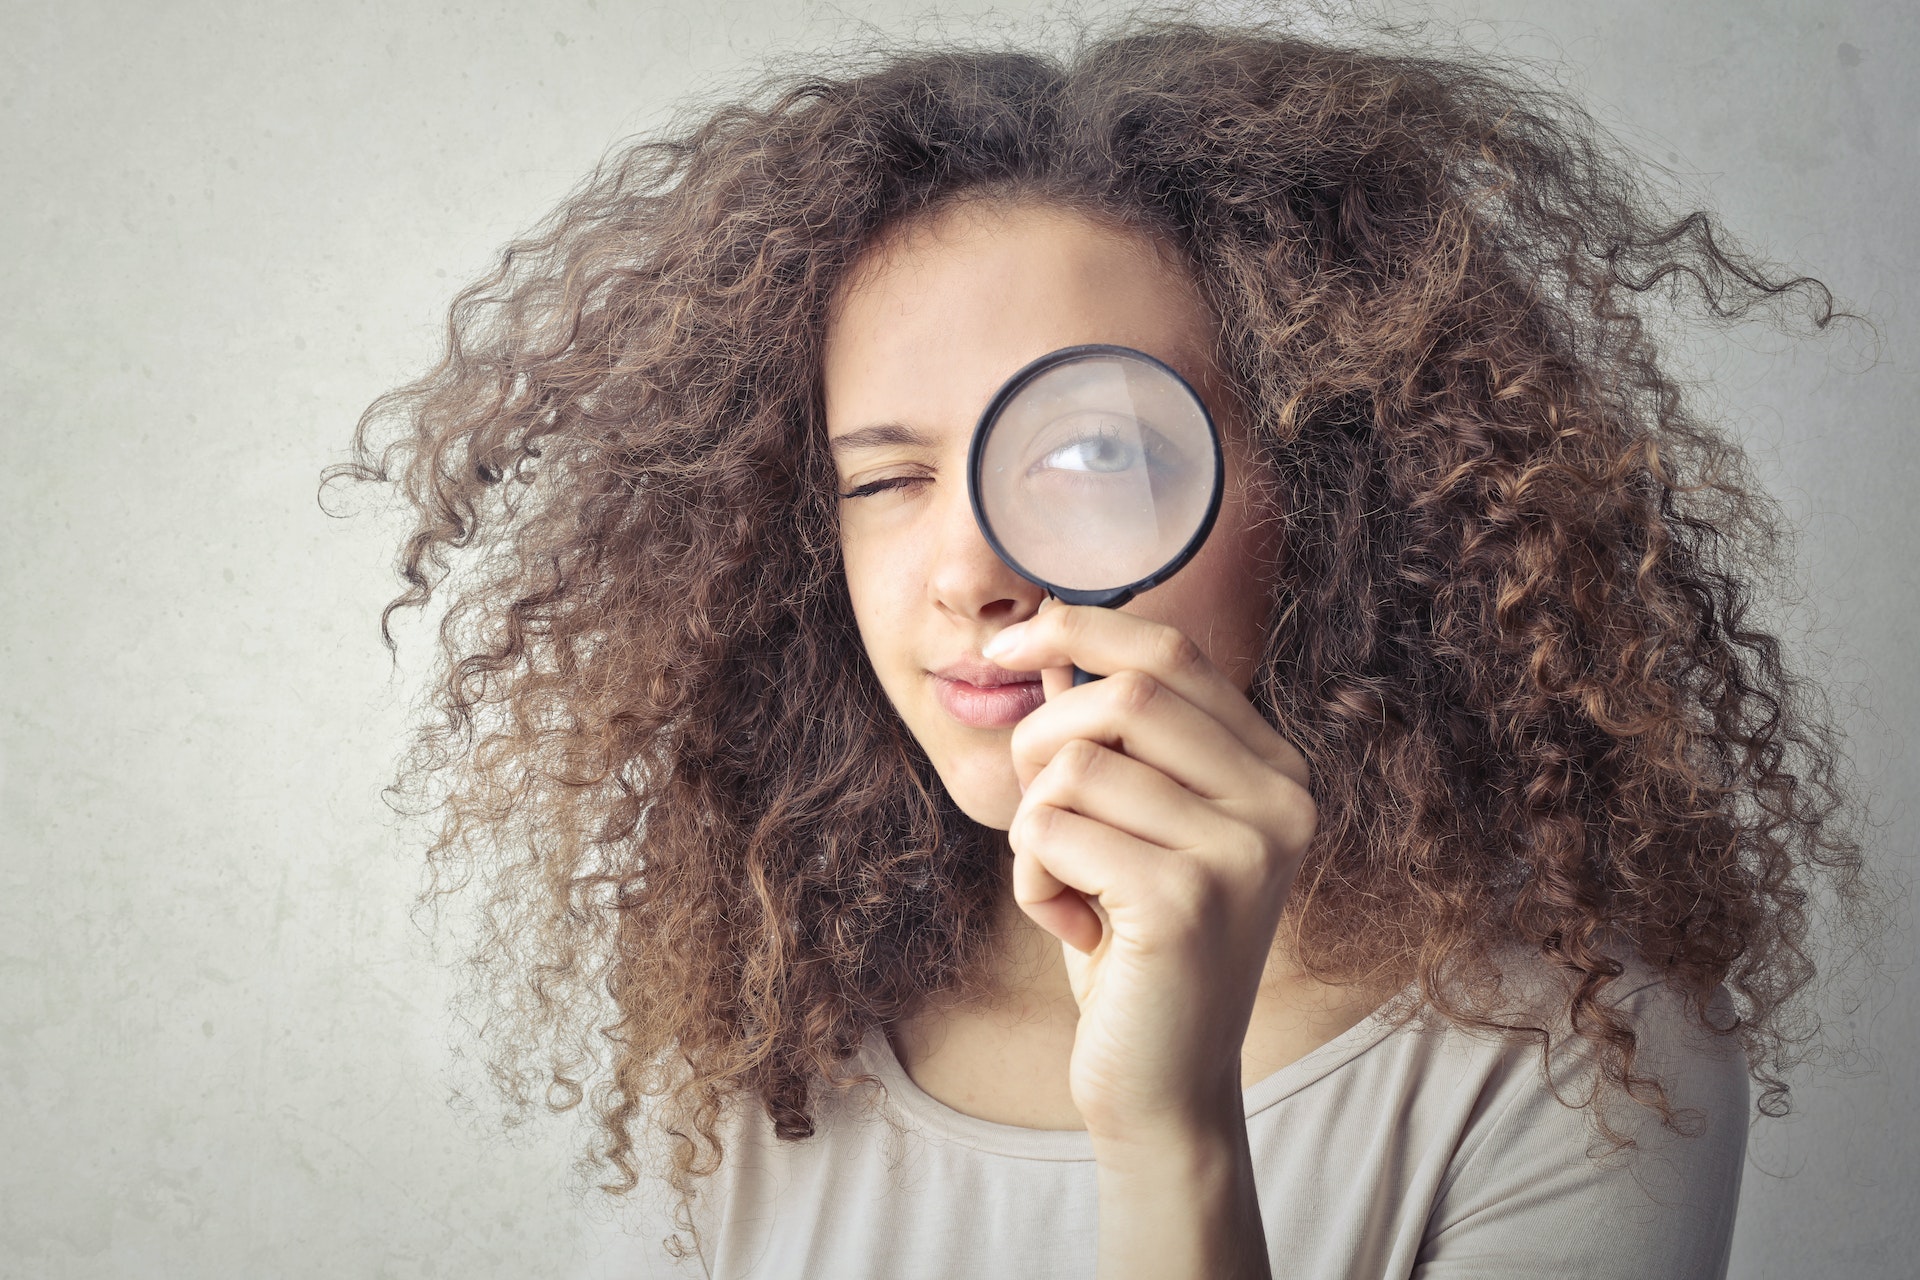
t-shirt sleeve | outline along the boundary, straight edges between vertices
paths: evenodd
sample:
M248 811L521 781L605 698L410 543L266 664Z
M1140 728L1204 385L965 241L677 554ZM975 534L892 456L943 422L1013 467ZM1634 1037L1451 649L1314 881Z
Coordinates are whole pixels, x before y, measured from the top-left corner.
M1599 1280L1712 1280L1726 1274L1747 1138L1749 1094L1745 1059L1734 1037L1716 1037L1688 1021L1679 996L1655 982L1622 998L1619 1008L1634 1015L1641 1048L1634 1069L1659 1077L1675 1107L1699 1112L1683 1136L1663 1127L1656 1112L1614 1091L1606 1113L1618 1131L1633 1136L1638 1146L1595 1159L1588 1153L1602 1151L1588 1110L1562 1104L1542 1080L1537 1050L1516 1050L1533 1064L1490 1101L1489 1121L1470 1132L1434 1209L1414 1274L1417 1280L1533 1280L1547 1275ZM1591 1076L1577 1039L1557 1047L1552 1072L1563 1097L1579 1101ZM1716 1025L1727 1025L1732 1007L1723 989L1712 1009Z

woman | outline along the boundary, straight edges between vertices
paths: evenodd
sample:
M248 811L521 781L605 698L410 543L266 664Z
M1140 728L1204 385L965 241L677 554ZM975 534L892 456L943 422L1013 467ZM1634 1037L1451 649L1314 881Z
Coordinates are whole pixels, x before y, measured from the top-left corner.
M1748 612L1747 564L1766 547L1767 505L1741 485L1735 446L1688 410L1634 309L1654 284L1695 285L1718 316L1796 292L1834 316L1827 291L1739 256L1704 216L1662 217L1573 107L1520 82L1447 60L1347 50L1257 29L1130 25L1060 61L1023 53L935 50L784 85L617 157L455 303L443 364L369 409L348 475L397 481L419 510L394 607L424 604L466 552L445 623L444 719L422 735L418 776L449 779L436 863L453 884L484 874L501 1077L523 1098L544 1072L553 1106L594 1098L617 1191L671 1184L686 1275L1701 1276L1725 1272L1750 1104L1778 1112L1808 964L1803 902L1819 878L1848 895L1860 868L1833 734ZM1055 604L996 557L973 523L962 470L973 422L1006 377L1039 354L1087 341L1139 348L1185 375L1223 427L1223 512L1195 561L1118 612ZM626 1263L666 1265L653 1231Z

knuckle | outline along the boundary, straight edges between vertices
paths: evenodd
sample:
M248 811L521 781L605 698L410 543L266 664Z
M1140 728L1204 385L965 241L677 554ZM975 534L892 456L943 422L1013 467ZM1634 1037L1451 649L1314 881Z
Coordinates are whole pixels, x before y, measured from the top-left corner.
M1296 851L1304 848L1317 833L1319 826L1318 807L1309 792L1288 781L1279 798L1276 827L1287 847Z
M1018 816L1009 832L1009 843L1028 849L1043 841L1052 823L1053 809L1046 804L1035 804L1029 806Z
M1138 670L1125 670L1108 678L1108 684L1122 711L1134 716L1147 709L1159 694L1162 685L1152 676Z
M1103 753L1098 745L1088 739L1072 739L1062 746L1055 758L1055 766L1066 783L1083 783L1094 777L1101 769Z
M1007 840L1009 847L1015 854L1018 859L1028 854L1030 847L1029 839L1031 830L1029 809L1016 814L1007 832Z
M1317 834L1319 827L1319 819L1318 806L1311 797L1302 791L1294 810L1299 844L1304 847Z
M1153 640L1153 655L1157 668L1172 673L1181 673L1197 669L1206 659L1197 644L1181 631L1172 627L1165 627L1160 630Z
M1263 868L1273 850L1273 843L1252 823L1234 822L1228 842L1233 854L1242 866Z
M1017 808L1006 830L1006 841L1009 848L1015 856L1014 860L1017 865L1023 852L1025 814Z
M1210 836L1210 844L1218 853L1218 867L1227 881L1245 887L1264 882L1274 864L1277 845L1258 820L1248 817L1237 817L1228 820Z

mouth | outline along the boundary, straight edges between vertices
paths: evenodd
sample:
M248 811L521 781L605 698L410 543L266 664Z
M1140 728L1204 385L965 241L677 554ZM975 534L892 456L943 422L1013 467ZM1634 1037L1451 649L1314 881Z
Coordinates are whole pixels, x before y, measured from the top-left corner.
M955 719L968 727L990 729L1011 727L1044 702L1044 695L1038 672L1014 672L980 661L965 661L928 673L932 678L936 695L944 710Z

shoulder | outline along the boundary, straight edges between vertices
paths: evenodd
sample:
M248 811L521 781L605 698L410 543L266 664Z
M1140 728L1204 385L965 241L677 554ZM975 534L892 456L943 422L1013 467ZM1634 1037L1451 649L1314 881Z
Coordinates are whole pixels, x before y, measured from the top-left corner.
M1618 958L1622 971L1598 998L1598 1003L1631 1031L1633 1038L1631 1068L1632 1075L1654 1077L1694 1103L1718 1110L1732 1102L1743 1115L1746 1104L1746 1062L1738 1037L1722 1033L1737 1022L1732 998L1724 987L1717 988L1700 1007L1663 975L1640 958L1625 953ZM1515 1018L1546 1030L1551 1051L1539 1057L1556 1087L1561 1080L1583 1091L1591 1090L1601 1072L1601 1059L1594 1042L1576 1029L1571 1014L1575 979L1537 957L1509 953L1500 958ZM1610 1124L1623 1119L1610 1109L1605 1115Z
M1538 963L1511 968L1513 1011L1531 1013L1550 1036L1549 1045L1480 1042L1475 1052L1497 1062L1438 1195L1426 1245L1431 1266L1422 1277L1545 1273L1649 1277L1716 1276L1724 1274L1745 1151L1749 1103L1747 1062L1736 1037L1715 1034L1702 1024L1684 997L1644 964L1632 962L1604 1001L1635 1033L1631 1075L1659 1081L1676 1116L1670 1126L1655 1109L1606 1081L1593 1043L1574 1033L1566 1014L1571 987ZM1722 989L1707 1003L1707 1018L1718 1027L1732 1025L1732 1001Z
M1532 1037L1506 1037L1464 1026L1447 1026L1444 1035L1494 1066L1487 1084L1508 1119L1488 1113L1481 1128L1483 1138L1514 1129L1514 1119L1543 1123L1550 1114L1564 1123L1549 1128L1578 1124L1598 1138L1610 1130L1624 1137L1629 1148L1653 1139L1652 1130L1667 1128L1658 1112L1617 1087L1606 1087L1605 1076L1624 1067L1632 1079L1659 1083L1668 1096L1681 1130L1698 1127L1693 1120L1715 1119L1744 1135L1749 1096L1747 1063L1738 1036L1720 1033L1736 1024L1735 1008L1725 987L1717 989L1700 1009L1644 960L1622 958L1622 972L1599 997L1599 1003L1632 1033L1631 1056L1606 1057L1606 1050L1578 1031L1571 1014L1574 980L1536 956L1508 953L1499 958L1503 984L1493 1016L1500 1022L1535 1029ZM1653 1091L1636 1084L1637 1099L1652 1099Z

